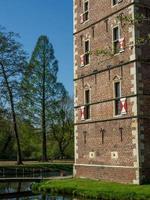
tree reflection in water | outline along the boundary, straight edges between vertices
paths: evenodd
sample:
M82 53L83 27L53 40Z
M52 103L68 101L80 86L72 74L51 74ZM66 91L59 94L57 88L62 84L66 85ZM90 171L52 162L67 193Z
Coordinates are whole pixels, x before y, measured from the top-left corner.
M69 197L56 196L52 196L48 194L37 194L39 195L32 194L31 189L32 182L2 182L4 183L0 183L0 199L11 200L79 200Z

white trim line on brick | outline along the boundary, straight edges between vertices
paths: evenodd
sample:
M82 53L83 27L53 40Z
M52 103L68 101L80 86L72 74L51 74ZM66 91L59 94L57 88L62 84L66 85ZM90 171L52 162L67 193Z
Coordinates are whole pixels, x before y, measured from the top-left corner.
M92 167L99 167L112 168L124 168L135 169L135 167L133 166L121 166L109 165L105 165L91 164L74 164L75 166L79 166Z

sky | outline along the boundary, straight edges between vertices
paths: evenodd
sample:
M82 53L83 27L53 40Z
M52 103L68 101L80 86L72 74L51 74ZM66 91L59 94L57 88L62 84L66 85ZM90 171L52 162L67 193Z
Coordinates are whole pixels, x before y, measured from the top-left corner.
M58 80L64 84L66 88L72 97L73 93L73 45L72 36L73 32L72 7L72 0L11 0L0 0L0 25L4 27L9 31L12 31L16 33L19 33L21 37L20 40L24 47L24 49L30 56L34 48L38 38L41 35L47 35L50 41L53 45L55 51L55 55L59 62Z

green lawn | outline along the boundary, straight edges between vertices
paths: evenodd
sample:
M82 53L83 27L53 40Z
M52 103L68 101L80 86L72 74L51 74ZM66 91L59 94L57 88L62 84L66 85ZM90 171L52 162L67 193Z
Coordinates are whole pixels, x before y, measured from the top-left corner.
M144 185L140 186L136 185L128 185L115 183L98 181L83 179L68 179L66 180L52 180L43 182L33 185L33 191L45 192L53 194L60 194L78 196L83 198L86 199L90 198L91 199L115 200L150 200L150 185Z

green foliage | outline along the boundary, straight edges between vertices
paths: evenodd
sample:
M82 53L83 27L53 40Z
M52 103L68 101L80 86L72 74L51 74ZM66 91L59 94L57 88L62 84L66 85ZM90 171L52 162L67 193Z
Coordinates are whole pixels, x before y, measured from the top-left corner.
M121 13L116 18L116 20L120 23L122 28L125 26L141 26L145 21L149 21L150 19L148 18L143 14L136 13L134 16L134 18L132 15ZM104 49L99 49L99 48L95 50L89 51L90 55L93 55L101 58L101 61L103 61L102 58L105 57L106 57L107 60L110 56L110 59L113 55L114 56L113 50L112 46L108 46L107 44L108 47ZM138 48L144 45L150 45L150 34L147 34L147 35L140 37L138 37L136 36L135 42L132 42L128 44L126 42L126 47L124 48L133 48L134 46ZM122 31L124 31L123 29Z
M17 104L20 98L20 84L23 72L27 63L26 60L26 54L22 47L22 45L17 41L19 36L16 34L12 32L6 32L4 29L0 28L0 88L1 86L0 95L0 102L3 109L5 109L11 113L10 94L9 94L11 91L11 94L13 98L14 106L17 106ZM8 82L7 86L6 82L6 78ZM9 86L10 91L9 92L8 87Z
M54 50L52 45L49 41L47 37L48 36L40 36L35 47L31 57L29 65L25 73L24 78L22 82L23 94L22 107L22 111L27 118L27 119L31 121L32 124L42 129L41 125L42 121L43 103L45 104L46 108L46 123L47 121L47 112L53 99L56 98L57 93L57 89L59 85L57 81L58 63L58 62L54 55Z
M40 139L40 134L36 132L36 131L32 125L28 122L21 122L20 125L20 135L22 151L22 155L24 159L35 159L39 160L40 158L41 153L40 152L40 148L41 144Z
M44 146L48 154L48 158L52 159L60 157L63 157L64 152L69 145L67 141L68 141L70 133L70 127L67 121L72 123L71 120L73 121L71 116L72 114L73 104L71 110L69 106L67 111L66 109L69 104L68 102L69 98L65 89L63 85L57 81L58 63L54 55L54 50L52 45L48 40L47 36L40 36L38 40L34 50L27 70L25 73L24 78L22 84L24 94L22 102L22 111L26 117L31 123L35 127L39 128L39 138L41 133L43 137L43 156L44 154ZM61 124L65 122L65 126ZM47 142L47 146L45 146Z
M55 58L54 51L52 44L48 40L47 36L40 36L38 40L32 55L28 68L25 73L24 78L22 82L23 93L23 97L21 105L22 111L25 117L30 121L33 126L38 128L41 134L42 142L42 160L47 161L47 136L49 123L52 119L50 113L53 102L56 102L61 96L65 95L66 91L63 85L57 81L58 63L57 59Z
M5 30L0 28L0 108L1 106L0 115L0 159L15 159L20 157L20 164L21 162L21 153L24 160L25 159L33 159L40 160L42 152L46 159L46 151L47 149L49 159L53 159L62 157L71 158L73 157L73 113L73 105L69 104L70 98L62 83L57 82L58 62L55 56L53 47L46 36L40 36L32 54L29 65L26 60L26 54L22 48L22 45L17 41L18 35L12 32L5 32ZM57 137L54 137L52 130L52 124L54 125ZM43 140L43 150L42 147L42 138ZM20 155L16 153L20 151ZM62 151L59 150L61 146Z
M10 118L13 126L13 132L15 136L17 149L17 163L20 164L22 163L21 151L19 133L18 126L16 118L16 113L17 113L16 109L16 105L19 101L20 97L20 84L22 76L22 73L26 65L26 54L22 48L22 45L16 40L18 39L16 34L12 32L5 32L2 30L0 30L0 88L1 86L0 94L0 98L1 106L9 111L10 114Z
M39 134L37 134L35 129L28 123L30 122L22 122L18 120L18 124L20 132L19 131L20 138L20 142L22 150L22 153L23 159L37 159L37 161L40 157L40 139ZM12 124L11 120L7 119L7 116L3 115L1 115L0 118L0 145L0 158L3 159L7 159L12 160L16 159L17 146L16 145L15 138L13 132Z
M48 114L50 114L49 129L51 136L51 137L56 143L58 147L59 154L58 154L60 159L62 159L66 157L68 157L67 154L69 155L70 159L73 155L72 156L73 152L72 153L73 146L73 140L74 136L73 131L73 101L68 95L64 95L64 93L59 99L55 100L51 106L50 113Z
M12 130L12 126L10 122L10 120L8 120L5 112L1 108L0 113L0 158L3 159L12 159L16 158L16 152L14 146L15 140L14 135Z
M142 14L136 13L133 20L133 16L131 15L126 15L122 13L122 14L119 15L115 18L120 22L121 22L122 25L139 25L143 23L144 21L145 20L146 20L145 16Z
M52 194L60 194L71 195L81 197L84 199L89 199L87 198L93 199L114 200L146 200L150 199L150 185L136 186L138 185L127 185L115 183L98 181L83 179L70 179L66 180L54 180L43 182L33 185L33 189L34 191L43 192L48 192Z
M106 49L97 49L94 51L90 51L90 55L101 56L99 55L104 56L113 56L112 49L110 47Z

